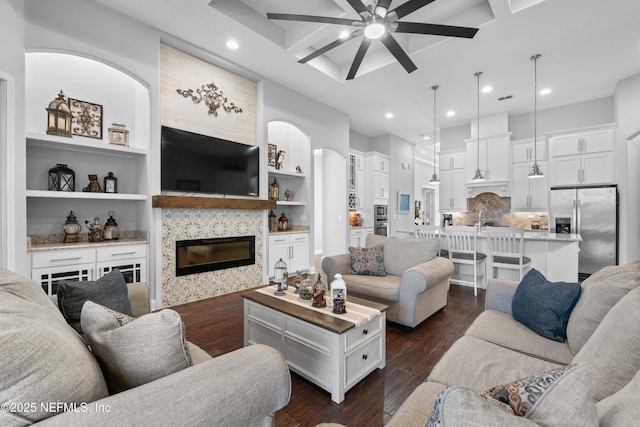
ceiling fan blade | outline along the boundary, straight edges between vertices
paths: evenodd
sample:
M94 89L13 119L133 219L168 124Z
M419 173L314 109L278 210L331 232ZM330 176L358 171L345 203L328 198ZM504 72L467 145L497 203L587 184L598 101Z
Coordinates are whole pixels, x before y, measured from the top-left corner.
M371 43L371 39L363 38L362 42L357 52L353 62L347 76L346 80L350 80L354 79L360 66L367 51Z
M429 4L436 0L410 0L395 8L392 12L396 13L398 20L405 16Z
M374 8L374 13L382 18L384 18L388 12L391 2L391 0L378 0Z
M289 14L271 13L267 13L267 19L279 20L296 21L311 22L329 24L347 25L351 26L352 25L360 24L363 22L350 19L338 18L307 15Z
M392 54L396 59L405 69L409 73L414 71L418 68L409 57L402 47L400 46L390 33L388 33L380 39L382 43Z
M358 29L350 34L346 37L338 39L315 51L302 59L298 60L299 63L305 63L319 56L340 45L362 34L364 30Z
M348 2L355 11L359 14L364 17L365 16L370 16L370 12L361 0L347 0Z
M411 33L443 36L469 38L473 38L477 32L478 28L465 27L444 25L424 23L404 22L397 22L397 27L394 32L403 33Z

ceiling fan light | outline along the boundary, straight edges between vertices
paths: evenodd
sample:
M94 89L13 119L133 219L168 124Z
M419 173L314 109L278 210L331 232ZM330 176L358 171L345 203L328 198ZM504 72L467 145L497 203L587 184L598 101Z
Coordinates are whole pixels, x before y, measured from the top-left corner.
M386 28L384 24L374 20L365 27L364 32L365 37L369 39L378 39L382 37L386 32Z

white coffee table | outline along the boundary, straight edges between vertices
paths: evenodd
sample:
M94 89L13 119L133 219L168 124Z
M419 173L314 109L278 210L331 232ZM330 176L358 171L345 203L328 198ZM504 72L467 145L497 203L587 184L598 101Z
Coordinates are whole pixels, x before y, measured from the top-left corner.
M343 402L346 392L374 370L384 368L386 361L385 341L386 333L386 310L388 306L349 296L347 303L347 312L351 302L379 310L381 314L358 326L353 323L334 316L316 311L258 291L253 291L243 295L244 299L244 345L261 344L268 345L282 353L290 369L332 394L331 399L337 403Z

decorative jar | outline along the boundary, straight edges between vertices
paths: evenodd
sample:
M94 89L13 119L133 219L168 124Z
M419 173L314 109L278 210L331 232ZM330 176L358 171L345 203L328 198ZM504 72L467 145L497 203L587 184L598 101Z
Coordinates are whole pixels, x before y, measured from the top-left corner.
M118 225L113 217L115 213L112 211L108 212L109 217L106 222L104 226L104 240L119 240L119 230Z
M79 233L81 230L81 225L78 223L73 211L70 211L65 223L63 224L62 229L64 231L65 235L63 243L77 243L79 240Z
M314 284L311 276L307 274L307 276L302 282L299 292L299 299L307 301L311 301L313 297L314 293Z
M284 212L283 212L279 218L278 221L278 231L288 231L289 229L289 222Z
M104 240L103 229L98 217L95 217L93 223L91 223L87 220L84 221L88 229L88 238L89 242L100 242Z

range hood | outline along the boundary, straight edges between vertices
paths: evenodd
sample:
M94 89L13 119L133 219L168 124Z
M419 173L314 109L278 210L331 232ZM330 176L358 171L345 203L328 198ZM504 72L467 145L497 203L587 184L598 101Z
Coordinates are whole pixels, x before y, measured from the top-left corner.
M490 182L475 182L467 183L466 188L466 198L473 198L483 193L492 193L497 195L500 197L511 197L510 189L511 190L509 181L494 181Z

